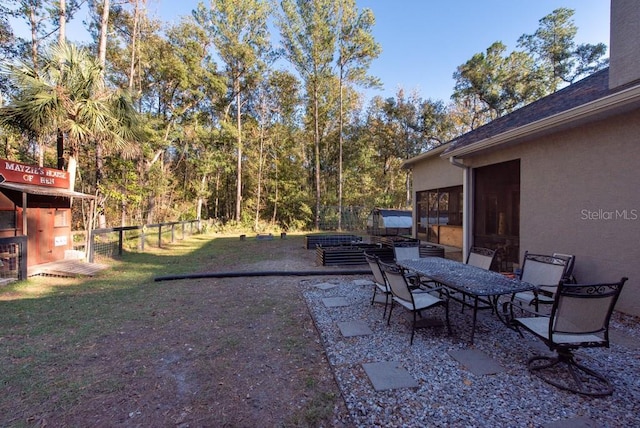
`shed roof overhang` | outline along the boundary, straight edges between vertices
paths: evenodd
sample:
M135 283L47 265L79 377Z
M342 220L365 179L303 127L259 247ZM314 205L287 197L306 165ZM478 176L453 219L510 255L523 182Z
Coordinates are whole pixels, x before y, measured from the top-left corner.
M18 206L22 206L22 194L34 195L38 196L40 201L44 198L51 197L58 199L62 198L67 199L75 198L84 199L95 199L95 196L60 188L33 185L8 182L2 182L0 185L0 191L1 191Z
M604 119L616 115L635 110L640 108L640 84L605 97L600 98L562 112L489 137L470 144L459 147L452 146L440 156L444 158L462 158L475 155L498 148L520 143L563 130L576 127L582 124Z

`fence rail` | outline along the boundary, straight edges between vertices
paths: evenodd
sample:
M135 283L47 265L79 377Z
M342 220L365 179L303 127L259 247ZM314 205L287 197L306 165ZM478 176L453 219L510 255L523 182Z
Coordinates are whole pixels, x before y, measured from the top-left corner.
M139 251L144 251L146 247L151 247L162 248L163 245L174 242L179 239L183 239L201 230L201 220L190 220L188 221L175 222L138 226L130 226L111 228L96 229L91 231L91 235L89 247L88 259L91 263L95 261L96 256L112 257L118 255L122 255L124 250Z

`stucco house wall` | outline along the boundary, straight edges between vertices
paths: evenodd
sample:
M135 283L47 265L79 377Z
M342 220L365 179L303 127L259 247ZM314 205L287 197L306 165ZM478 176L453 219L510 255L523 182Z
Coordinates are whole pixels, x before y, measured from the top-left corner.
M456 186L461 186L463 183L462 169L453 165L446 159L439 157L448 145L443 145L423 154L419 156L411 166L412 172L412 199L413 203L412 210L414 216L412 228L412 236L417 237L415 214L418 212L416 193L423 191ZM454 239L454 241L461 241L461 239Z
M603 121L594 122L574 129L553 134L498 151L466 158L465 163L474 168L520 158L521 166L520 222L520 261L525 250L536 253L550 254L554 252L574 254L576 258L575 275L580 282L614 281L625 275L630 278L617 305L619 311L640 315L640 269L638 244L640 233L640 110ZM417 174L420 168L413 170Z
M441 158L438 154L419 161L413 169L413 173L412 177L414 195L415 192L461 185L463 184L462 173L461 169L453 165L446 159Z

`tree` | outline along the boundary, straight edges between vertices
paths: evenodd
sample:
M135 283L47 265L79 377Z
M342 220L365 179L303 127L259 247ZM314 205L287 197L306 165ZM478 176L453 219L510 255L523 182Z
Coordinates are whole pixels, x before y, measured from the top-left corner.
M544 81L534 66L533 58L522 52L513 52L505 57L506 46L500 42L495 42L483 53L476 54L464 64L458 67L454 75L456 82L452 98L459 103L475 98L483 102L484 108L478 112L481 116L479 125L508 113L545 95Z
M540 19L538 28L535 33L522 35L518 40L518 46L527 50L536 60L537 64L545 70L548 80L548 91L553 92L557 90L561 83L572 83L578 78L594 72L606 66L608 61L602 58L606 52L606 47L604 43L594 44L583 44L577 45L574 40L577 33L577 28L572 19L575 11L567 8L560 8L555 10L550 14Z
M518 40L518 47L526 50L506 53L506 46L500 42L495 42L483 53L476 54L464 64L458 67L453 77L456 81L453 98L456 103L457 117L467 117L467 126L462 129L473 129L553 92L563 83L570 83L585 75L596 71L606 65L607 61L602 59L607 47L603 44L592 45L588 44L576 45L574 39L578 29L571 19L575 11L569 9L561 8L541 19L539 28L534 34L521 36Z
M314 223L317 230L320 224L321 192L321 172L320 149L321 139L320 124L322 90L329 86L325 84L332 76L331 70L333 63L335 50L337 21L336 4L335 0L319 0L310 2L305 0L281 0L282 12L277 23L280 29L285 56L298 72L305 83L313 130L314 150L314 173L316 206Z
M149 122L148 130L150 138L141 147L138 169L140 173L140 187L147 192L147 219L155 217L156 207L168 204L162 200L171 193L172 183L179 183L188 204L197 211L202 209L204 192L209 186L209 182L223 162L226 168L230 150L219 146L219 136L220 116L219 105L225 94L226 87L224 77L219 74L209 52L211 43L205 30L190 17L165 30L165 38L156 33L145 35L139 46L140 70L139 74L140 105ZM196 188L187 180L192 176L198 183ZM157 178L150 180L150 174L157 174ZM218 151L222 153L208 153Z
M305 177L303 163L303 150L297 137L299 122L299 109L302 104L300 83L293 74L286 71L275 70L271 72L261 86L264 96L265 107L263 111L267 117L260 121L268 124L268 137L271 143L265 153L265 164L270 166L264 174L265 178L265 211L270 211L272 224L279 223L283 228L295 227L305 223L307 212L307 200L304 187L300 185L300 177Z
M360 155L360 180L363 186L367 186L374 191L369 195L371 206L396 207L406 206L406 198L402 184L402 180L398 179L396 172L400 170L400 164L403 158L398 146L401 131L395 116L396 102L395 98L384 98L377 96L371 100L368 110L362 138L366 140Z
M339 90L339 118L338 201L338 230L342 228L343 173L343 147L344 141L343 137L344 119L344 85L350 83L370 87L380 85L379 81L366 74L372 60L378 57L381 51L380 45L376 43L371 32L372 28L375 23L375 18L370 8L358 13L354 0L342 0L339 6L340 20L339 18L338 46L339 54L338 58Z
M11 50L12 54L21 51L23 59L29 57L33 68L37 71L40 66L40 50L41 44L58 31L58 44L66 43L66 23L81 6L76 0L29 0L14 0L9 2L7 6L2 6L0 11L9 16L24 19L30 30L31 40L17 39L19 46ZM58 168L62 168L62 154L64 143L64 134L57 132ZM39 164L43 166L44 152L44 147L39 146Z
M6 6L0 4L0 63L6 62L7 63L17 56L16 39L12 29L8 21L9 11ZM2 105L4 97L9 93L10 89L6 80L6 76L0 75L0 105Z
M255 86L264 64L264 58L270 53L267 23L269 12L268 4L264 1L258 0L212 0L208 11L201 2L193 15L199 24L207 29L217 52L226 66L226 73L230 82L229 99L229 108L235 99L237 160L236 179L236 204L235 215L236 221L241 221L242 193L242 168L243 150L242 127L242 98L245 92Z
M58 34L58 43L64 42L65 34L65 23L80 9L81 5L77 0L9 0L5 6L0 11L10 16L23 19L27 25L30 31L30 40L20 39L18 49L23 51L23 57L29 57L33 67L38 70L39 64L39 56L41 47L41 43L57 32Z
M56 45L43 59L43 65L40 72L24 62L19 65L9 65L7 70L19 91L8 106L0 108L0 121L6 125L38 135L55 134L60 131L67 135L66 142L69 155L67 166L72 190L75 185L76 171L81 146L97 138L123 148L133 137L137 120L137 116L126 93L110 90L105 87L100 66L92 55L87 51L70 44Z

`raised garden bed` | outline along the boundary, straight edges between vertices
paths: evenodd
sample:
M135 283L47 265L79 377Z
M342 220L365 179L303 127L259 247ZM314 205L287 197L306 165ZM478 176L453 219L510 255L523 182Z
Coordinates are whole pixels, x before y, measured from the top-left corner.
M361 242L362 238L358 236L350 234L314 234L310 235L305 235L305 243L306 249L314 249L318 246L324 246L326 247Z
M384 260L393 260L393 251L388 248L383 248L374 244L355 244L351 245L329 246L326 247L320 246L316 247L316 264L324 266L362 265L367 264L363 251L377 255Z
M445 258L445 251L444 247L433 245L420 245L419 251L420 257L438 257Z
M384 246L393 247L396 242L400 242L404 243L406 242L419 243L419 240L414 238L403 236L371 236L370 239L372 243L378 243Z

